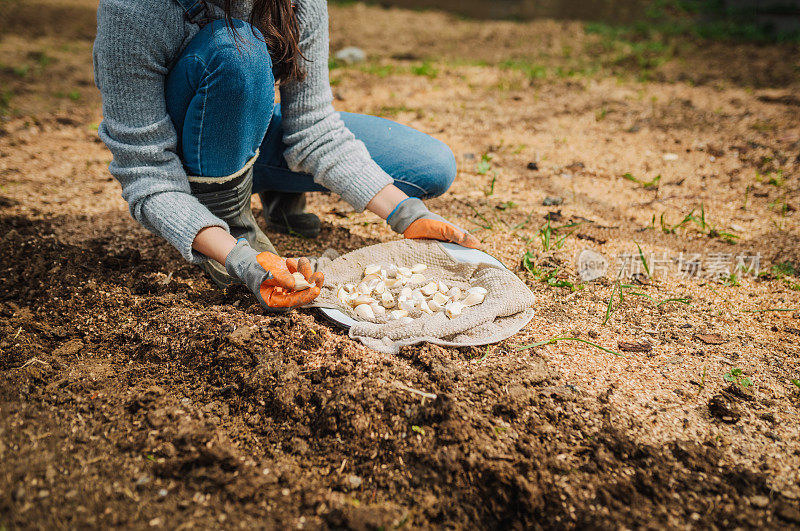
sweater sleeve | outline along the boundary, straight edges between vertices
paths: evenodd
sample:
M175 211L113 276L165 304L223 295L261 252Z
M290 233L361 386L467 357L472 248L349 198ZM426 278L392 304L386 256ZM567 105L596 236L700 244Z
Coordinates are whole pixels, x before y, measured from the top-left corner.
M191 194L187 177L177 153L177 135L166 110L165 85L170 47L162 36L169 32L155 30L152 25L178 25L184 22L178 17L170 17L168 12L154 14L137 6L137 0L100 0L97 14L98 26L93 55L95 80L103 98L103 118L98 134L113 154L113 160L108 169L121 184L123 197L128 203L132 216L147 229L163 237L191 262L198 263L206 259L192 248L193 239L200 230L209 226L219 226L228 231L227 224L215 216Z
M393 179L373 161L364 144L349 131L332 105L333 98L329 82L328 59L329 47L327 6L325 0L303 0L298 3L298 15L300 34L300 48L306 60L301 59L306 75L303 81L283 84L281 88L281 105L283 117L284 142L288 147L284 154L290 169L311 174L316 182L338 194L358 211L362 211L373 197L384 187L393 183Z

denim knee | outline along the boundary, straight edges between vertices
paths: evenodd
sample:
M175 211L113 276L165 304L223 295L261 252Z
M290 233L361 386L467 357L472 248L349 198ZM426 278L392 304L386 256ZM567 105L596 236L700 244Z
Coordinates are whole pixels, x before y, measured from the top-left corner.
M274 79L270 54L259 30L247 22L233 19L230 26L220 19L211 23L211 44L213 51L207 65L208 75L219 78L220 82L217 88L223 88L231 92L234 101L244 94L248 96L248 104L264 110L264 103L270 107L274 104Z
M429 173L427 187L427 197L436 197L445 193L450 187L454 181L457 173L456 159L451 149L445 144L437 140L435 147L433 146L426 155L426 164L429 168Z

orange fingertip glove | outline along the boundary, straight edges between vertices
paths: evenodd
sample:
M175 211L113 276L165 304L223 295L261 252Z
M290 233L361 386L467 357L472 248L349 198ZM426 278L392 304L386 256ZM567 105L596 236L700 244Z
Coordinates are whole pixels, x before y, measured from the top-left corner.
M243 281L254 294L264 308L270 311L286 311L292 308L308 304L319 296L325 278L321 272L314 273L309 260L305 258L296 259L285 259L269 252L258 253L244 240L239 240L226 259L226 270L233 276ZM293 274L299 271L312 287L299 291L295 291L295 279Z
M407 198L398 204L386 219L393 230L407 238L416 239L432 239L454 243L471 248L479 248L480 242L475 237L465 230L455 225L438 215L431 212L419 198Z

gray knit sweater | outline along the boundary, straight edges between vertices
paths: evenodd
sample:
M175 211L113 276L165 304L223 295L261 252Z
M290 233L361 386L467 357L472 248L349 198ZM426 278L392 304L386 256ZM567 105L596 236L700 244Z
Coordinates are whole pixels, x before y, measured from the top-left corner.
M165 95L165 78L183 50L200 29L184 19L181 7L173 0L99 0L98 30L94 48L95 81L102 94L104 118L98 133L114 156L109 170L122 185L122 196L129 204L131 213L137 221L175 246L187 260L199 264L205 257L192 250L192 241L202 228L212 226L228 227L191 196L187 176L176 152L178 139L166 110ZM328 75L328 22L326 0L299 0L297 9L301 50L308 61L302 62L307 75L303 81L284 84L280 89L286 159L291 170L312 174L317 182L341 196L357 210L363 210L372 197L393 180L371 158L363 143L355 139L333 108ZM238 0L234 13L235 18L248 19L253 0ZM213 18L222 18L221 0L210 0Z

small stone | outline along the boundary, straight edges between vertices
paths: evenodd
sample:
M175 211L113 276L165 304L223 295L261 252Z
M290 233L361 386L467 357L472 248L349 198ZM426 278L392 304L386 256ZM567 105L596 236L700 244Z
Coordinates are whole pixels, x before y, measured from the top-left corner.
M663 156L663 160L668 161L673 161L678 160L678 155L673 153L665 153Z
M632 342L618 341L618 348L623 351L628 352L650 352L653 348L651 343L647 341L637 342Z
M579 254L577 268L580 279L584 282L592 281L602 277L606 274L608 267L608 260L602 255L589 249L585 249Z
M355 475L350 475L348 478L348 482L351 488L356 488L360 487L363 481L359 476Z
M725 343L725 339L721 335L717 333L707 333L703 334L695 334L694 338L704 343L714 345L719 345Z
M563 203L563 199L564 198L555 196L556 197L547 196L549 197L545 197L542 203L543 206L555 206L560 205Z
M466 160L474 160L475 158L475 154L473 153L465 153L462 157Z
M159 498L160 497L166 497L168 494L168 490L163 488L158 491Z
M751 504L756 507L762 508L766 507L769 503L769 497L762 495L755 495L750 498Z
M335 53L334 58L337 60L349 65L364 62L366 59L366 53L361 49L357 47L346 47Z
M539 169L538 163L534 161L527 163L527 169L533 171L538 171Z

